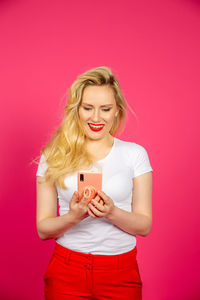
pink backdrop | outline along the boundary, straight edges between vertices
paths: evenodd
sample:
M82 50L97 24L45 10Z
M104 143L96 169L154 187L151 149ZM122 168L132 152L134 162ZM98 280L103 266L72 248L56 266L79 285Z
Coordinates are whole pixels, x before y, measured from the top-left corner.
M0 5L1 44L0 48L1 88L1 153L0 158L1 170L0 209L1 213L0 298L4 300L43 300L43 275L54 246L54 241L41 241L37 235L35 222L36 204L36 165L29 162L38 155L43 144L47 142L51 134L61 120L65 103L65 93L78 74L90 68L103 65L111 67L120 81L125 97L135 112L139 122L130 113L126 129L120 138L133 141L144 146L148 152L153 171L153 224L151 232L147 237L138 237L138 261L143 282L143 300L200 300L199 275L199 196L199 144L198 123L200 86L199 82L200 64L200 1L174 0L161 1L105 0L99 1L79 0L75 1L1 0Z

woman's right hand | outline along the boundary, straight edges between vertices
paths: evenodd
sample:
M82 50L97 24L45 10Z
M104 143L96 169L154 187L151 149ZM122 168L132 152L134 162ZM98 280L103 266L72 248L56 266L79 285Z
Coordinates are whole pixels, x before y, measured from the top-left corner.
M79 202L78 193L79 192L75 191L71 199L69 204L70 212L74 216L76 220L81 220L86 218L91 215L88 214L88 199L85 197L83 197ZM99 203L103 205L104 203L104 201L97 195L94 199L99 202Z
M84 219L89 216L88 211L88 202L87 198L83 197L79 202L78 194L79 193L75 191L70 201L69 206L70 210L69 212L73 214L76 220L80 220Z

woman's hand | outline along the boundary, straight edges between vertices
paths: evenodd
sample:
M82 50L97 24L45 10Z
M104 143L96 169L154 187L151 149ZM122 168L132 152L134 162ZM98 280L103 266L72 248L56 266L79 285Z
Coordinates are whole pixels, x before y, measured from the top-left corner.
M79 192L75 191L70 201L69 206L70 210L69 212L74 215L74 216L76 220L80 220L84 219L89 216L88 211L88 202L87 198L83 197L79 202L78 193Z
M104 193L105 192L99 191L98 194L100 196L100 200L97 199L98 195L95 199L92 200L90 204L88 204L88 213L91 217L95 218L96 217L102 218L100 217L106 217L112 213L114 209L115 206L113 200Z

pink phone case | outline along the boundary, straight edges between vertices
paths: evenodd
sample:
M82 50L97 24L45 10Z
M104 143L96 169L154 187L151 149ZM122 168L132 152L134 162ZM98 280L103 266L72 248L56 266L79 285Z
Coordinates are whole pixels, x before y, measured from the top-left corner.
M98 191L102 189L102 173L98 172L94 172L82 171L83 172L78 172L78 187L79 201L81 200L84 195L88 200L88 203L94 198L96 197Z

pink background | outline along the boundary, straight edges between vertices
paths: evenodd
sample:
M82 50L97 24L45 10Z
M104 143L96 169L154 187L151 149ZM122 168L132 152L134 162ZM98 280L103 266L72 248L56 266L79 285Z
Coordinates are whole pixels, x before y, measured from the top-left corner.
M111 67L118 78L125 96L137 116L138 121L130 112L126 129L120 138L133 141L145 147L148 153L153 170L153 224L151 232L146 238L137 236L138 246L138 261L143 282L143 300L200 300L199 275L199 195L199 136L198 127L200 86L199 82L200 64L200 1L174 0L137 1L129 0L77 1L1 0L0 11L1 44L0 48L1 88L1 153L0 157L1 169L0 209L1 213L0 298L4 300L43 300L43 275L54 246L54 241L41 241L37 235L35 222L36 204L36 165L30 163L32 159L40 154L40 149L49 139L51 134L61 121L66 98L65 93L77 76L88 69L102 65Z

